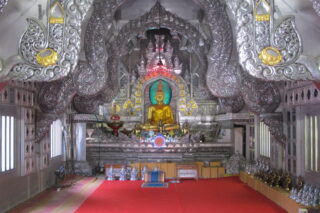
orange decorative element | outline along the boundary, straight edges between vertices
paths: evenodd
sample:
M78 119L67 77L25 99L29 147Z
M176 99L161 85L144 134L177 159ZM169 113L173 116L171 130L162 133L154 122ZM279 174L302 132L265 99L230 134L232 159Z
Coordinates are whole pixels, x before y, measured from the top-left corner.
M157 136L154 140L154 143L156 147L160 147L164 146L165 142L165 138L161 136Z

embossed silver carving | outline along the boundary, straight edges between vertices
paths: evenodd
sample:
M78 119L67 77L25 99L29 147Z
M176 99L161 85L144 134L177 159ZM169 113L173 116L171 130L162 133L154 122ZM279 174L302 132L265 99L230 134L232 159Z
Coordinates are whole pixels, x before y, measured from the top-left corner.
M42 112L49 113L51 112L52 113L56 107L58 103L58 98L61 87L63 83L63 81L54 81L56 82L51 82L43 85L39 91L38 96L38 104Z
M320 0L309 0L312 2L313 6L314 9L318 16L320 16Z
M296 61L301 54L302 44L300 37L297 32L294 21L294 17L290 16L282 21L280 25L275 29L273 38L274 46L281 50L281 54L283 55L283 58L280 65L289 65L291 62Z
M19 80L46 81L51 81L59 79L68 75L68 73L73 72L78 60L78 55L80 51L81 25L93 1L94 0L85 0L81 1L77 0L67 0L63 2L63 6L65 15L65 24L58 27L58 24L48 24L48 30L38 25L35 20L29 21L29 25L27 30L21 40L19 48L19 52L23 62L17 61L9 73L10 78ZM57 64L45 67L35 63L35 54L40 47L43 48L52 48L59 54ZM31 32L35 32L37 35L41 35L40 39L40 43L35 41L35 35ZM37 43L35 46L33 42ZM29 42L29 38L32 42ZM43 44L47 44L44 47Z
M226 163L225 168L226 166L226 173L229 174L238 174L240 173L241 165L243 165L245 162L246 161L244 157L238 152L237 152L230 157Z
M57 119L60 115L64 113L71 102L72 99L76 93L75 87L73 81L72 77L67 77L62 80L47 83L43 85L40 89L38 96L38 103L41 111L37 117L36 140L39 142L47 133L50 129L50 126L53 121Z
M273 25L270 28L270 33L266 33L266 28L261 26L256 29L255 24L257 22L254 18L253 11L254 6L252 1L248 0L227 0L227 3L234 16L236 22L237 38L237 44L239 55L239 61L243 68L254 77L263 79L276 81L285 80L310 80L314 78L319 78L319 70L308 63L303 63L299 62L301 55L301 50L302 46L300 37L296 28L293 17L287 17L274 29L274 33L272 34ZM258 55L262 47L268 47L266 42L267 36L271 36L269 47L270 46L278 48L283 56L281 61L278 65L271 66L263 64L259 58ZM270 23L273 24L273 11L271 11ZM255 45L259 45L257 50ZM259 46L262 42L263 46ZM260 37L265 39L260 39Z
M87 96L82 96L76 95L73 99L73 105L78 112L81 113L97 114L99 105L103 104L103 99L101 94L98 94L100 95L85 97Z
M239 73L239 67L237 63L230 62L233 40L232 35L233 35L230 22L224 6L220 1L194 0L201 5L205 12L206 17L206 21L209 27L211 32L212 40L211 48L207 56L208 62L208 67L206 79L207 85L212 94L218 97L231 97L239 94L239 90L241 81Z
M19 52L20 54L24 59L26 61L30 64L35 65L33 66L39 67L38 63L36 61L36 55L39 50L44 48L46 47L48 43L47 39L47 33L45 27L41 22L36 20L37 19L27 19L28 24L28 28L26 32L22 36L19 48Z
M236 113L242 110L245 104L243 99L240 95L238 96L237 96L229 98L219 98L220 111L222 112L229 113Z
M271 113L269 114L261 114L260 117L261 121L265 123L269 128L270 134L274 137L276 141L283 145L287 145L286 144L287 139L283 132L283 127L282 114L280 113Z
M280 93L278 89L273 82L268 82L257 79L253 77L245 72L243 72L242 77L241 95L243 98L247 107L248 107L250 111L256 114L266 113L270 113L275 111L281 102L281 98Z
M37 143L41 142L41 141L49 131L50 129L50 125L51 125L53 121L54 121L59 117L55 114L51 114L39 112L37 114L36 127L35 138L35 142Z
M107 40L105 33L112 17L108 17L105 12L110 5L109 5L108 1L102 1L97 3L94 15L89 22L85 40L85 50L88 63L89 64L80 62L78 67L81 71L79 75L74 77L77 88L78 94L82 96L89 95L94 95L103 90L109 90L111 94L116 94L119 86L117 81L118 75L118 64L121 56L127 54L128 50L126 41L129 41L131 37L144 33L147 29L154 28L158 28L159 14L161 18L161 26L175 31L187 37L192 44L195 52L202 55L207 45L199 46L198 44L200 40L206 42L202 35L198 31L196 28L184 20L169 12L164 9L158 1L150 10L150 11L135 20L130 21L122 27L114 41L109 44L110 55L105 49L105 44ZM105 68L105 62L107 59L107 64Z
M4 12L3 11L4 6L5 7L8 2L8 0L0 0L0 13Z
M64 113L72 98L75 94L75 87L72 78L68 77L64 79L59 81L50 82L43 85L40 90L38 96L38 103L40 108L42 112L47 113L57 114L59 115L63 113Z
M85 41L84 49L86 54L87 62L79 62L77 68L79 70L78 74L73 77L77 87L77 93L82 96L87 95L94 95L106 88L106 84L109 75L116 75L117 73L116 69L118 61L107 56L110 55L118 56L117 48L109 48L109 55L107 51L106 43L110 38L110 30L112 33L112 25L114 14L117 9L125 0L118 0L106 1L96 0L94 3L94 8L93 13L88 23L85 36ZM112 81L107 83L109 84L117 83L116 81ZM108 59L108 65L105 64ZM110 64L110 62L114 62L115 64Z

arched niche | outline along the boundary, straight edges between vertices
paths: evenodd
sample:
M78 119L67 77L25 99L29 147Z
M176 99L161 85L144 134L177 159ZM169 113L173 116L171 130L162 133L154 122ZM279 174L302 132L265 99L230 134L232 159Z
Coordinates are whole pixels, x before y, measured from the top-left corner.
M173 110L176 122L180 121L179 120L179 115L183 115L186 113L187 103L191 100L190 92L186 83L183 78L170 72L158 73L154 73L150 72L143 76L138 79L137 83L133 89L133 97L132 99L134 107L134 110L136 114L141 116L141 122L145 122L146 118L147 109L151 104L149 98L149 88L152 83L160 79L168 82L171 87L172 91L172 97L170 105Z

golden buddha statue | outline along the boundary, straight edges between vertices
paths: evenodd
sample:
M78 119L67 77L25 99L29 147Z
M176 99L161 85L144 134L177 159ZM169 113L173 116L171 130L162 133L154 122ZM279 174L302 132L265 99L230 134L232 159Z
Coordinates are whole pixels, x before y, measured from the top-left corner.
M156 104L152 104L148 109L147 118L147 122L144 124L140 125L141 129L147 130L160 131L166 130L166 131L175 129L179 129L179 125L175 123L172 109L168 104L164 104L164 93L162 89L162 83L160 79L155 97L157 103Z

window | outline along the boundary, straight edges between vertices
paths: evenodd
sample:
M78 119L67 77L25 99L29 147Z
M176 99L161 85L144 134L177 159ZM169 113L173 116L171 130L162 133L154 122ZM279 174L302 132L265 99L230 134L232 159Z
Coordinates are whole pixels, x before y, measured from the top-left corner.
M266 125L262 122L260 122L260 155L262 155L266 157L270 157L270 134L268 126Z
M1 172L3 172L14 169L14 163L15 165L14 158L14 148L15 150L14 143L14 117L12 116L0 116L0 126L1 132L0 143L1 159L0 157L1 167Z
M62 154L62 124L60 120L56 120L51 124L50 137L51 156L51 158L58 156Z
M319 118L320 116L316 115L306 115L305 118L305 165L305 169L309 171L320 172L319 159L319 154L318 156L319 150L319 136L318 138L319 130Z

